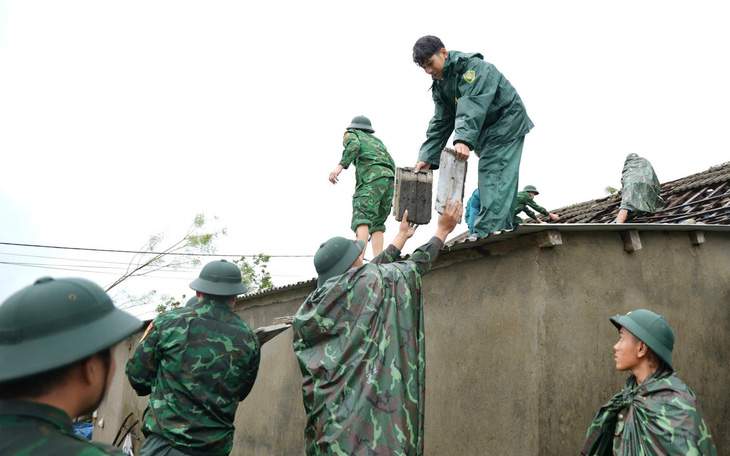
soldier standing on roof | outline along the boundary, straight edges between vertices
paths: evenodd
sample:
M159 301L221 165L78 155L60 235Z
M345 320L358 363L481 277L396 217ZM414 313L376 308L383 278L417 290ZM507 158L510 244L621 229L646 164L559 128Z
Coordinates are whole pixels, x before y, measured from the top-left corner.
M480 209L474 223L474 235L482 237L492 232L512 229L518 188L519 169L525 136L533 127L521 99L512 85L493 65L484 61L482 55L477 53L467 54L456 51L447 51L439 38L434 36L424 36L417 41L413 49L413 60L432 77L432 97L436 109L428 127L427 138L420 150L414 170L438 168L441 152L453 131L456 159L467 160L472 149L479 158L478 169L478 183L480 191Z
M640 157L635 153L630 153L626 158L622 171L621 181L622 185L622 198L617 217L615 222L619 224L630 221L639 216L654 212L664 207L664 202L660 195L661 191L661 185L651 164L647 159Z
M592 456L676 455L717 456L716 451L699 403L693 392L679 379L674 371L671 353L674 345L674 332L664 318L649 310L640 309L621 316L610 317L611 322L619 329L619 341L614 345L616 369L620 371L632 371L623 389L600 409L589 429L581 455Z
M439 218L436 232L429 242L418 249L406 260L398 261L398 257L407 239L414 235L415 227L407 222L407 210L403 217L398 234L391 245L370 263L363 266L360 256L365 243L338 237L321 244L313 260L318 273L317 288L306 300L293 319L294 347L303 377L303 398L307 419L305 437L306 455L398 455L419 456L423 454L425 370L425 346L421 286L421 278L433 264L448 234L452 232L461 215L461 205L457 201L452 207L447 199L445 211Z
M238 267L224 260L209 262L189 286L196 291L197 302L188 302L185 307L169 311L157 317L149 326L126 367L126 373L131 385L141 397L150 394L149 403L143 419L143 431L147 437L141 449L140 456L163 454L167 456L203 455L226 456L232 449L235 413L239 402L245 399L253 387L258 371L260 356L260 345L253 331L232 309L237 296L247 291Z
M373 256L379 255L383 250L385 223L391 210L394 190L395 163L381 140L374 136L370 120L364 116L358 116L353 118L344 135L343 142L344 149L341 161L329 176L329 181L336 185L340 173L354 162L356 169L356 189L353 198L353 211L351 227L356 234L356 238L366 243L371 235ZM363 247L363 257L365 251Z
M0 307L0 454L4 456L19 455L46 456L81 456L112 455L123 456L121 451L111 446L91 442L84 438L74 434L71 419L95 411L103 399L114 375L113 346L140 330L143 322L115 307L111 299L101 287L85 279L73 278L53 279L47 276L10 296Z

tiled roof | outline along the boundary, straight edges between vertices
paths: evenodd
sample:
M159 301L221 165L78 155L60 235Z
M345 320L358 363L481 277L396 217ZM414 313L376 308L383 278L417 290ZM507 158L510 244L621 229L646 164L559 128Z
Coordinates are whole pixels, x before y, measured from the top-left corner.
M665 206L661 211L634 219L631 223L696 223L730 225L730 162L710 168L706 171L662 184L661 193ZM561 219L559 223L608 223L616 218L622 194L618 193L610 196L552 210L550 211L560 215Z

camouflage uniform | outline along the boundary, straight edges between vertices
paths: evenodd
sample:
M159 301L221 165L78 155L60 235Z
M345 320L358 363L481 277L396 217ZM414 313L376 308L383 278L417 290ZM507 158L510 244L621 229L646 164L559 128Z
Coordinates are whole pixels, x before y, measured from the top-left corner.
M425 370L425 346L421 286L421 276L427 272L444 243L435 236L406 260L396 262L400 251L391 245L370 263L329 279L309 296L294 317L294 348L303 377L303 395L307 421L305 436L307 455L423 455Z
M646 159L638 156L626 159L623 169L621 181L622 185L622 198L619 210L625 209L628 210L632 218L638 215L654 212L664 207L664 201L660 196L661 186L654 170L650 162Z
M356 129L348 129L343 140L344 149L342 158L339 164L346 169L354 162L356 169L356 190L353 196L353 213L351 227L355 232L359 225L368 225L370 234L376 231L385 231L385 223L392 207L394 188L395 164L382 141L372 134Z
M57 408L36 402L16 401L0 401L0 454L4 456L19 456L23 455L34 456L85 456L108 455L124 456L120 450L111 446L91 442L79 436L74 433L71 420L65 412Z
M233 422L238 403L246 398L255 382L260 358L260 346L253 331L231 308L227 302L202 298L197 303L167 312L157 317L151 324L126 367L126 373L132 386L139 395L151 394L143 420L143 432L147 435L154 433L169 441L173 446L188 454L227 455L231 452L234 429Z
M514 225L520 224L523 220L517 215L521 212L525 212L528 216L534 220L538 220L537 216L527 206L531 207L541 214L546 216L550 213L544 208L536 203L533 197L527 192L521 191L517 193L517 203L515 208L514 221Z
M693 392L664 364L663 368L658 370L648 377L642 384L637 386L635 376L631 375L626 382L624 389L602 407L588 430L585 444L580 455L599 456L609 455L624 456L644 455L649 456L688 455L698 456L705 455L716 456L717 453L700 405Z

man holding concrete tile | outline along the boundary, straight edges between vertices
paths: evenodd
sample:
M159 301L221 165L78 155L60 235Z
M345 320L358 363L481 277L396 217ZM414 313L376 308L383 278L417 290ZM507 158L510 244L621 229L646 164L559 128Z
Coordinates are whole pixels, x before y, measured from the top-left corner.
M454 147L457 159L467 160L472 149L479 156L478 177L480 193L480 209L474 224L474 235L485 236L491 232L512 229L518 186L519 169L525 136L534 126L527 114L523 102L512 85L493 65L484 61L480 53L468 54L456 51L447 51L439 38L434 36L424 36L417 41L413 49L413 60L432 77L432 97L436 109L427 131L427 138L420 150L414 170L438 168L441 151L454 131Z
M717 456L716 450L699 402L693 392L679 379L674 371L671 353L674 345L674 332L664 318L649 310L640 309L621 316L610 317L611 322L619 329L619 341L614 345L616 369L633 373L625 383L624 389L601 408L588 430L586 440L580 455L598 456L611 455L623 456L644 455L700 455Z
M295 316L292 325L294 332L294 348L303 377L303 396L307 420L305 432L306 454L381 455L422 455L425 378L425 346L421 288L421 278L431 267L448 234L452 232L461 216L461 205L457 201L452 207L448 200L444 213L439 217L437 231L428 243L419 248L406 260L397 260L406 240L414 234L415 227L408 223L406 211L394 242L369 264L363 265L360 255L365 243L339 237L331 239L321 245L314 258L315 267L318 273L317 289L308 297Z
M144 414L142 430L147 437L141 449L140 456L161 454L167 456L204 455L224 456L229 454L232 448L234 429L233 423L238 404L248 396L256 379L260 357L260 345L253 331L232 309L237 296L247 291L238 267L224 260L209 262L190 286L196 293L197 301L163 314L152 321L126 367L126 373L131 385L139 395L150 395L148 407Z

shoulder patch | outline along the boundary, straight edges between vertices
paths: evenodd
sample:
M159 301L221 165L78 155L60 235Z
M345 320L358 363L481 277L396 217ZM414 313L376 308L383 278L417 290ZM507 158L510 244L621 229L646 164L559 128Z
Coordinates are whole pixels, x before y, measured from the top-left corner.
M346 132L343 139L347 139L350 134L350 132Z
M142 338L140 340L140 344L145 339L149 332L153 327L153 321L151 321L149 325L145 331Z
M472 83L475 79L475 77L476 75L474 70L468 70L467 72L463 74L463 79L468 83Z

